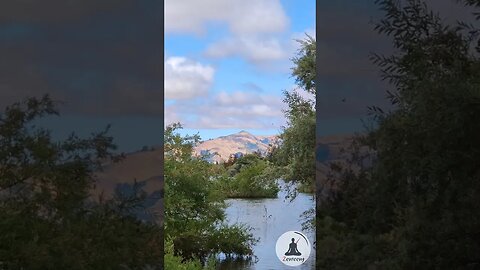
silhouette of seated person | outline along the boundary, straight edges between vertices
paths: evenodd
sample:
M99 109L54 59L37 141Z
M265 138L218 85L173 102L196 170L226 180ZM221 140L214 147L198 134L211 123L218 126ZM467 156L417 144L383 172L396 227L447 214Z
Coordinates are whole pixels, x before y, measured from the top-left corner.
M302 254L298 251L297 247L297 243L296 245L295 240L293 237L291 240L292 241L289 245L289 249L288 250L285 254L287 256L299 256Z

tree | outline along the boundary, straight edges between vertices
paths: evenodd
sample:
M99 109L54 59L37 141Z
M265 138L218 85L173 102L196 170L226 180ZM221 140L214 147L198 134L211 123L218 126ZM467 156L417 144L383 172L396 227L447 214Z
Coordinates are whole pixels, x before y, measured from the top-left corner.
M294 76L299 88L292 91L284 91L284 102L288 107L284 112L287 119L287 126L283 128L280 138L281 142L279 146L274 148L269 158L276 165L280 167L281 177L287 181L291 181L312 187L313 190L315 175L315 158L314 154L315 140L316 117L315 110L315 77L316 71L315 67L316 49L316 44L315 39L307 35L304 40L298 40L300 47L292 61L295 65L292 69L292 76ZM311 95L311 98L306 97L301 93L302 91Z
M381 68L382 78L390 82L393 88L387 94L395 110L388 111L375 107L370 107L377 127L355 141L356 146L367 146L371 152L367 157L373 165L366 167L362 166L364 156L356 150L352 166L334 166L334 185L330 186L330 195L323 198L317 211L319 248L317 257L318 267L333 269L477 269L480 265L480 213L480 177L479 170L480 144L478 140L480 125L476 119L480 116L479 57L472 49L478 50L478 29L463 22L453 25L446 25L439 15L431 12L423 1L413 0L403 1L384 0L376 2L386 15L375 27L380 33L390 35L397 53L390 56L373 55L372 59Z
M199 135L189 136L182 136L176 131L183 126L179 124L174 124L166 128L164 141L165 153L165 162L164 166L165 180L165 237L173 242L174 254L184 258L205 261L209 255L213 255L221 252L233 256L252 256L252 246L255 242L247 227L239 224L230 226L225 223L225 210L224 196L217 190L215 181L218 176L219 165L210 164L205 158L193 156L193 148L200 140Z
M294 65L292 69L292 74L295 78L298 85L306 91L312 94L316 94L316 86L315 82L316 76L316 42L314 38L306 34L306 38L302 40L296 40L300 45L299 49L296 56L291 59Z
M94 173L101 168L101 163L106 160L117 161L119 157L111 152L115 149L112 137L108 136L108 129L93 135L89 138L82 139L73 134L64 141L53 141L50 131L34 126L35 120L48 115L58 115L55 104L47 95L40 99L32 98L14 104L6 108L4 113L0 115L0 232L0 269L143 269L147 267L158 269L162 267L163 240L161 227L154 223L138 220L130 211L137 206L142 197L129 198L129 204L120 196L98 202L91 197L90 192L95 181Z
M235 163L229 167L222 177L219 178L217 182L217 189L221 191L227 198L276 198L279 190L279 188L276 182L276 175L275 170L268 161L257 153L252 153L250 154L246 154L237 159Z

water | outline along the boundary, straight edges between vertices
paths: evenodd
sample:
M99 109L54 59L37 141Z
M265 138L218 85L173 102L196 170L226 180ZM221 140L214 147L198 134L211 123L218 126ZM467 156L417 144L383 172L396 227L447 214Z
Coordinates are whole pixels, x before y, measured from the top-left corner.
M253 228L252 232L255 238L259 238L259 242L255 245L253 251L256 257L252 262L239 261L233 262L221 262L219 269L240 270L267 270L271 269L278 270L286 269L290 270L294 269L307 270L315 269L314 259L315 255L315 251L313 248L307 262L300 266L294 267L284 265L278 258L275 251L275 245L278 237L285 232L290 230L301 231L306 234L312 244L315 240L315 236L313 232L302 231L302 223L301 214L305 211L314 207L314 200L313 195L300 193L297 196L291 203L289 199L285 199L286 192L282 189L276 199L230 199L226 201L230 204L226 210L227 218L229 223L245 223Z

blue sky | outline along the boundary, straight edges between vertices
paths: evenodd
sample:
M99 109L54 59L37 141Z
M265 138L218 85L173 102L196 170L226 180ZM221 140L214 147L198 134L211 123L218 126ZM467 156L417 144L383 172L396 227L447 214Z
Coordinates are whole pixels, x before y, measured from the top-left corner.
M291 59L298 47L294 39L304 37L305 33L315 34L315 0L248 0L244 1L228 0L207 0L203 1L185 0L166 0L165 8L165 123L181 122L184 127L183 133L200 133L203 140L244 130L259 135L277 134L285 123L282 111L282 91L291 89L295 87L294 79L290 76Z

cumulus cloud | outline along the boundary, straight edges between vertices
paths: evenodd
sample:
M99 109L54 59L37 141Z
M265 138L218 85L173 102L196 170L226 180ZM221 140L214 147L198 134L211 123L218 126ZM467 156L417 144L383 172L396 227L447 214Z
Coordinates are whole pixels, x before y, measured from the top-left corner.
M217 121L217 120L210 117L205 117L201 116L200 119L191 125L190 126L191 128L206 129L267 129L268 124L261 122L263 121L257 120L246 119L240 123L234 118L225 118L221 121ZM272 128L274 128L272 124Z
M243 34L280 32L286 29L289 21L279 0L245 0L241 1L235 0L205 0L201 1L195 0L165 0L165 33L190 33L201 34L205 32L207 23L216 22L226 23L232 33Z
M231 35L215 42L209 45L205 51L206 56L212 58L240 57L244 59L248 62L263 70L277 71L284 72L291 68L290 58L297 52L301 45L298 41L306 38L308 36L315 37L315 27L305 29L303 32L297 32L290 34L275 34L253 35Z
M239 56L254 64L261 64L265 62L288 59L288 55L284 44L282 44L278 38L271 37L245 36L238 37L229 37L212 44L207 48L206 53L207 56L215 58L221 58L233 56Z
M200 96L203 96L207 94L213 82L214 75L215 71L213 67L196 62L183 57L169 57L165 62L165 80L164 84L165 88L165 95L166 99L188 99Z
M165 30L167 34L171 33L192 34L202 35L206 33L208 27L214 23L218 25L225 25L229 33L212 42L205 52L205 56L213 58L239 57L256 66L264 68L273 62L288 60L288 38L285 34L289 24L289 19L280 1L276 0L207 0L203 1L189 0L167 0L165 7Z
M183 123L189 128L199 129L246 128L264 129L279 128L284 122L282 110L284 106L281 95L263 94L258 92L244 91L227 92L223 91L218 93L212 98L208 99L204 98L171 104L166 107L166 123L171 123L179 121Z

